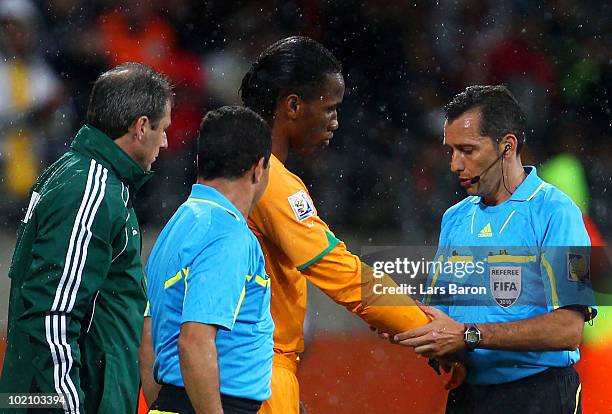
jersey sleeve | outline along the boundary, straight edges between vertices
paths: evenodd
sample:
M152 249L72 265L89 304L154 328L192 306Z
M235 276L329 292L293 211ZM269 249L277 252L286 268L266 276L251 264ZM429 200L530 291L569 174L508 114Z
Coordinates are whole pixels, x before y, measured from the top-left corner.
M559 203L551 214L545 228L540 260L542 277L547 299L547 306L552 310L562 307L579 308L585 313L585 320L591 320L596 314L595 300L590 278L590 240L584 224L580 210L570 202Z
M358 257L350 253L343 242L338 241L335 246L325 255L302 271L309 281L319 288L333 300L371 325L383 331L393 334L411 329L428 323L429 319L408 295L391 295L375 294L374 284L379 284L386 287L396 287L395 282L387 274L380 277L375 277L372 267L360 261Z
M188 269L184 269L186 288L181 323L194 322L215 325L228 330L232 329L245 295L245 286L249 260L249 248L248 239L242 234L236 234L236 232L226 232L208 243L206 247L201 251Z
M107 171L99 167L97 176L90 173L90 180L78 190L82 183L76 179L55 195L44 197L37 206L28 225L36 227L36 235L31 248L31 263L24 275L12 275L13 285L17 287L24 309L14 308L11 313L18 309L13 330L26 334L34 365L40 370L36 382L43 392L55 392L65 395L68 409L73 409L83 402L84 398L80 382L81 353L79 339L92 317L88 312L96 294L107 278L112 256L111 244L114 215L112 198L107 189ZM26 247L20 239L15 250L23 252ZM56 384L68 385L62 391ZM9 371L10 364L5 364L5 371ZM65 350L64 354L57 350Z
M322 219L318 215L310 196L303 186L272 170L268 188L249 217L252 228L281 249L298 270L304 270L322 258L336 246L339 242Z

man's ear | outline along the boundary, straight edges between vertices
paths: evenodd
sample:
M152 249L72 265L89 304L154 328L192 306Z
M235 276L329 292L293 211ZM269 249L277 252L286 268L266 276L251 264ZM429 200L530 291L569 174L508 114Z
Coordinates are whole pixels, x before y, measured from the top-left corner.
M283 98L281 103L283 111L284 111L289 119L294 120L298 118L303 108L303 102L299 96L295 94L291 94Z
M252 170L252 183L255 184L259 183L263 178L264 171L265 169L264 164L265 166L265 158L261 157L256 164L253 165Z
M517 151L518 141L517 137L513 134L509 133L504 136L502 140L502 151L505 151L505 156L509 158L517 156Z
M147 116L143 115L135 120L128 130L131 136L135 138L136 140L140 141L144 138L145 130L145 126L149 125L149 120Z

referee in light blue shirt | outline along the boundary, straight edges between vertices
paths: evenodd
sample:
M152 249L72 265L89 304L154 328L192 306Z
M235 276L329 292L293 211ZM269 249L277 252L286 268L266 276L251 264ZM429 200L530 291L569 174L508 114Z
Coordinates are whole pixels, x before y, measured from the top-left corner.
M467 275L442 270L433 272L428 281L431 286L449 289L451 285L485 289L470 289L467 294L449 296L442 305L439 298L426 298L437 307L425 307L433 320L429 325L396 335L395 339L423 356L443 358L463 353L468 372L466 383L450 392L446 412L467 414L504 413L573 414L581 412L581 383L573 366L579 359L579 346L585 321L590 321L596 313L589 277L588 252L590 242L578 207L558 189L540 179L534 167L523 167L519 156L525 135L525 117L516 100L504 86L472 86L456 96L446 107L447 119L444 129L444 143L451 157L451 168L470 197L447 210L443 217L437 259L444 263L474 263Z
M151 406L151 413L196 413L255 414L263 401L270 397L270 382L273 351L273 323L270 312L270 281L265 273L263 253L256 238L247 226L246 218L267 186L271 145L270 131L265 121L249 109L238 107L224 107L208 113L202 123L198 140L198 179L189 197L180 207L161 232L146 266L150 306L151 336L154 353L153 378L162 387L156 400Z

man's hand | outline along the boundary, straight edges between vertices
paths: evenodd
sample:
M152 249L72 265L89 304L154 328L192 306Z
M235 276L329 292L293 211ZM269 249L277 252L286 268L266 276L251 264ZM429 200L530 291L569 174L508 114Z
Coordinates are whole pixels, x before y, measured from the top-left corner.
M432 307L419 304L419 306L432 320L429 324L407 331L397 334L392 338L394 342L404 346L413 347L416 353L425 357L444 358L457 353L465 349L464 336L464 325L452 319L444 313Z
M463 383L465 379L467 374L467 370L465 365L460 362L454 362L440 361L440 365L445 373L450 373L450 378L445 382L444 386L446 390L452 390L458 387Z
M162 386L156 383L153 374L153 367L155 359L155 353L153 347L151 335L152 329L151 317L145 317L141 340L141 344L139 350L139 364L141 375L142 388L146 403L150 406L156 399Z
M398 343L394 340L394 336L375 327L370 325L369 328L372 332L376 333L380 339L387 340L393 344L397 344Z
M457 362L455 354L449 357L451 358L431 359L437 361L432 367L436 366L441 368L446 374L450 373L450 377L445 381L444 386L446 390L452 390L460 386L464 381L467 374L467 370L465 366L462 362ZM378 334L379 338L390 341L393 344L402 343L395 340L399 335L403 335L415 331L420 328L411 331L407 331L401 334L394 336L377 329L376 327L370 326L370 330ZM438 314L436 309L419 304L422 310L435 321ZM461 324L461 339L463 343L463 324ZM438 369L434 368L439 375L441 374ZM442 312L441 314L445 316Z

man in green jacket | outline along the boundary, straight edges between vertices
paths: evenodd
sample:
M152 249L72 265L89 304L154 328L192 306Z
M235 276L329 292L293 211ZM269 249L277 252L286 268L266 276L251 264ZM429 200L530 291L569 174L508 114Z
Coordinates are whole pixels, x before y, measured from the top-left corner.
M7 347L0 385L0 393L51 393L59 395L63 402L57 411L68 413L132 413L136 410L139 383L138 350L146 301L144 276L140 256L140 231L132 203L134 193L151 177L150 169L161 149L167 147L166 130L170 124L172 89L166 78L145 65L128 62L102 74L94 84L87 113L87 122L76 135L70 150L41 175L32 190L30 203L21 224L9 275L11 279Z

